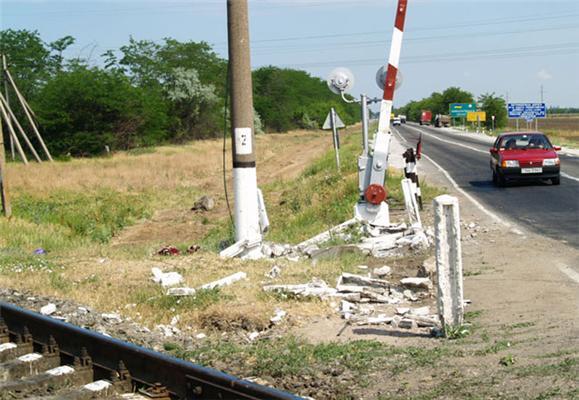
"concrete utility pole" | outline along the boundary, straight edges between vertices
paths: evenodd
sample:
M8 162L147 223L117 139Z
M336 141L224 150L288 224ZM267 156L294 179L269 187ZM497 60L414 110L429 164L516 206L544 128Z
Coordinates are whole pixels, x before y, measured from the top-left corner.
M252 82L250 59L248 19L248 7L247 0L227 0L229 57L231 85L231 104L233 155L233 170L235 205L235 236L237 242L245 241L249 244L261 242L261 233L259 221L257 180L256 175L256 162L254 138ZM259 247L253 247L259 251Z
M2 209L3 214L7 217L11 217L11 208L5 177L6 166L5 159L5 153L3 135L2 122L2 118L0 115L0 197Z

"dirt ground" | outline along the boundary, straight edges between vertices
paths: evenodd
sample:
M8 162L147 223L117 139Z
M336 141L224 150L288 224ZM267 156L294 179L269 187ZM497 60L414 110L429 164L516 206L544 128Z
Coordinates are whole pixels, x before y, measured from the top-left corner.
M463 230L463 254L465 278L465 296L471 303L467 308L470 336L454 341L436 339L427 334L378 326L348 327L339 335L345 323L327 304L303 302L293 304L287 322L279 332L301 337L312 343L350 343L360 340L374 340L399 348L411 348L416 351L415 362L410 368L398 369L394 355L383 370L374 370L367 378L368 382L340 393L340 398L359 399L428 399L441 398L514 399L579 398L577 356L579 352L579 285L562 271L579 264L579 250L524 230L506 219L504 224L493 222L470 201L454 191L441 173L425 161L421 166L421 173L429 184L449 188L448 192L459 197ZM115 279L126 280L126 292L136 292L149 282L150 265L158 265L182 272L189 284L196 285L242 269L247 270L251 283L243 283L231 290L231 295L240 301L236 308L214 308L190 318L183 313L180 325L216 322L218 318L233 322L232 316L247 313L269 315L276 304L261 304L258 308L246 294L266 281L263 275L272 265L264 262L250 265L238 260L220 261L213 255L203 253L178 259L118 260L112 259L77 260L68 277L76 285L90 284L94 291L76 299L108 312L106 296L119 297L105 283ZM329 136L321 132L295 133L260 136L257 141L260 184L295 177L332 146ZM208 141L193 160L190 154L173 149L162 150L150 155L151 174L149 183L165 184L155 169L166 152L176 152L171 165L162 165L171 174L182 174L203 193L217 197L217 208L203 215L210 219L225 218L227 213L222 192L220 143ZM158 242L175 243L197 240L206 234L206 228L198 219L192 220L188 203L157 211L152 218L124 230L114 241L113 246ZM288 264L283 266L288 279L304 279L304 268L308 276L335 275L338 261L318 265ZM38 182L28 182L23 178L18 184L70 185L76 176L83 185L83 171L63 164L59 174L68 178L66 183L37 176ZM90 179L121 183L128 181L133 185L146 184L141 176L133 178L129 166L121 177L103 168L102 175ZM398 270L411 272L428 254L406 263L394 260L367 260L368 264L387 264ZM141 319L139 305L127 304L127 308L117 310L146 325L153 320ZM324 377L324 393L320 398L339 398L332 391L334 379L331 374ZM269 382L290 389L301 389L300 382L282 378ZM4 277L0 283L27 289L12 278ZM30 287L46 295L51 295L50 288ZM432 223L428 204L424 217L427 225ZM145 298L137 292L130 300L136 303ZM89 271L99 272L99 280L93 281ZM171 310L167 314L163 323L170 322ZM435 299L431 298L427 304L434 308ZM315 398L316 389L309 392Z

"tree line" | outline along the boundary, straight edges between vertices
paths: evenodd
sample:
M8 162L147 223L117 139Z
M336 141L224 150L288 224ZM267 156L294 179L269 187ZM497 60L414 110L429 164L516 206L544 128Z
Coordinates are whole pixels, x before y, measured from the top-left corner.
M226 60L220 57L208 43L191 41L182 42L168 37L158 42L131 38L116 51L110 50L101 55L96 63L82 58L64 58L63 53L76 42L72 36L66 36L53 42L44 42L37 31L8 29L0 31L0 53L6 55L10 70L24 96L28 99L36 115L46 142L52 152L57 155L88 156L103 153L106 147L113 151L166 143L179 143L187 141L221 136L228 113L225 103L228 69ZM255 122L257 132L283 132L291 129L320 128L331 106L335 108L346 124L351 124L359 120L359 107L343 102L328 90L324 81L303 71L269 66L253 70Z
M486 124L489 129L493 126L491 116L495 115L495 128L501 128L506 126L508 121L507 114L506 103L503 98L492 93L487 93L480 95L476 100L473 94L458 87L450 87L442 92L434 92L429 96L420 100L412 101L401 107L397 108L395 112L398 114L406 115L409 120L419 122L422 110L431 110L434 115L438 114L449 115L449 107L451 103L477 103L477 107L478 111L485 111L487 116Z

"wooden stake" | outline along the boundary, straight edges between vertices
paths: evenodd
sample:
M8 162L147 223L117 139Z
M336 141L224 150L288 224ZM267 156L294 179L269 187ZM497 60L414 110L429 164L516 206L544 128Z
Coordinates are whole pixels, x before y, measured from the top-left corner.
M3 53L2 55L3 75L3 81L6 100L9 104L9 95L8 82L8 78L5 72L7 70L6 57ZM14 140L12 136L13 135L9 135L10 143L11 156L13 161L15 160L15 151Z
M0 102L0 113L3 117L5 120L10 133L16 145L19 154L22 160L25 165L28 165L28 160L25 154L17 137L13 127L11 123L10 118L1 101Z
M2 211L6 218L11 217L11 208L5 176L6 167L5 156L4 144L2 124L2 119L0 116L0 199L2 207Z
M52 157L43 139L38 130L35 122L32 116L33 113L30 107L18 89L14 81L11 76L10 72L6 68L5 72L19 100L33 130L45 153L50 161L53 161Z
M29 148L38 162L41 163L42 161L28 137L20 124L9 106L4 98L0 92L0 99L12 120L18 129L19 132L24 139Z

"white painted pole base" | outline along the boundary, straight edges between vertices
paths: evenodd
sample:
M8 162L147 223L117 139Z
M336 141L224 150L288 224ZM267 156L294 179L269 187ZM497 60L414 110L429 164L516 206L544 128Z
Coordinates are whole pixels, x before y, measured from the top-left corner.
M238 257L252 259L262 258L261 245L262 239L260 223L260 210L259 197L257 185L256 170L255 168L233 168L233 174L235 205L234 215L235 227L235 237L236 243L220 253L221 257ZM269 224L268 221L263 220L266 228Z
M435 234L437 281L437 298L438 314L445 330L447 326L460 326L463 322L464 311L463 276L461 246L461 239L459 205L457 197L443 195L435 198L433 203L435 214Z
M375 205L365 202L360 202L355 205L354 210L354 215L357 220L366 222L373 226L384 227L390 227L389 208L388 203L383 202L379 205Z

